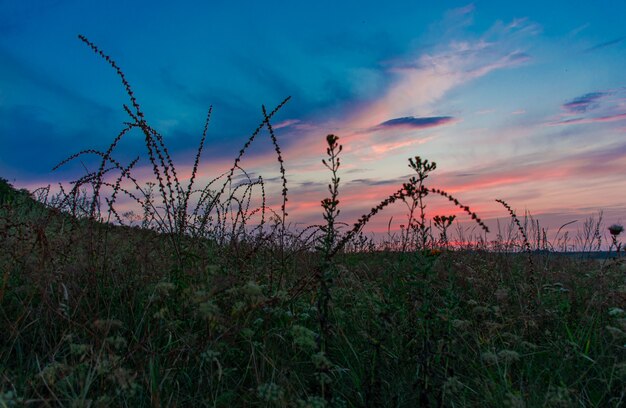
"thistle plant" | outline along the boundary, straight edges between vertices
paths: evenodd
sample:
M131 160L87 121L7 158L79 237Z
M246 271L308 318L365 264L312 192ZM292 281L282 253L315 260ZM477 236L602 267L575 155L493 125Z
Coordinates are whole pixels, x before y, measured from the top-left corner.
M328 145L327 148L328 162L324 158L322 161L325 167L331 171L332 175L331 182L328 186L330 197L322 200L321 204L324 211L323 217L326 224L320 227L323 233L322 246L321 248L323 252L325 261L328 261L332 250L335 244L337 233L335 225L335 221L340 211L338 208L339 200L338 201L340 179L338 176L338 172L340 165L339 155L342 150L342 146L337 143L339 138L332 134L328 134L326 140Z
M417 175L410 178L409 182L412 187L410 196L401 198L408 208L408 231L413 232L413 236L417 239L414 243L417 248L425 250L431 228L426 225L426 205L424 201L429 192L424 186L424 182L430 173L436 169L436 163L423 160L419 155L414 158L409 158L409 167L415 171ZM416 219L415 211L419 212ZM411 201L406 201L408 197Z

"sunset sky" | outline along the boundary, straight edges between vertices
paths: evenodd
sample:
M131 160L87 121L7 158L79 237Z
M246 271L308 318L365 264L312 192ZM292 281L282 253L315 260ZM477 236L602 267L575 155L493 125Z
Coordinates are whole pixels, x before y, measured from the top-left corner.
M545 1L504 2L408 1L243 1L135 2L69 0L47 1L0 1L0 175L19 187L34 188L51 183L70 181L85 172L80 163L52 173L52 167L71 153L90 148L105 150L128 118L121 106L129 101L115 72L76 37L83 34L114 58L124 71L149 122L163 134L183 178L189 173L209 105L214 109L199 175L204 182L227 170L252 131L263 119L261 104L271 109L287 96L293 97L273 120L284 155L290 196L287 208L292 224L321 222L320 200L327 195L328 172L322 167L325 135L334 132L343 144L340 197L343 221L350 223L396 189L410 174L407 158L418 155L438 163L429 185L451 192L486 220L507 219L506 210L493 200L504 199L521 214L527 209L552 231L568 221L579 220L570 228L582 228L583 219L602 210L607 224L626 220L626 1L595 2ZM252 145L243 162L244 168L267 179L269 191L280 191L279 172L270 138L264 132ZM141 135L132 135L120 145L114 156L126 163L143 151ZM404 209L401 204L380 215L369 231L386 230L391 215L396 226L402 223ZM457 213L444 200L433 199L427 208L431 215ZM146 157L139 163L138 175L150 174Z

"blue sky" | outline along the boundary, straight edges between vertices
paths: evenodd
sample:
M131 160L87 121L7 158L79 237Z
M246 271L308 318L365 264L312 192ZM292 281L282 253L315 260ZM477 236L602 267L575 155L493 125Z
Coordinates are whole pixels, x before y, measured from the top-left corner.
M581 2L439 2L403 1L393 2L246 2L204 1L178 3L147 1L0 1L0 175L20 186L33 187L71 179L85 170L79 164L51 173L51 167L70 154L86 148L105 149L127 119L121 105L129 102L115 73L76 37L82 33L113 57L123 69L150 123L163 134L180 168L190 168L208 106L213 105L214 111L200 175L206 181L227 168L251 132L262 119L261 104L273 107L287 96L293 97L275 120L284 154L292 198L290 212L295 222L319 221L319 200L324 197L327 175L320 163L326 133L337 133L345 148L342 201L347 222L390 193L409 174L406 159L418 154L440 164L431 182L457 195L487 219L506 216L494 199L503 198L520 211L526 209L542 217L550 227L603 210L608 223L626 219L626 28L626 5L623 1ZM270 179L278 175L271 142L259 139L244 163L247 169ZM129 136L119 148L116 157L129 161L142 150L142 138ZM433 202L432 210L445 214L443 203Z

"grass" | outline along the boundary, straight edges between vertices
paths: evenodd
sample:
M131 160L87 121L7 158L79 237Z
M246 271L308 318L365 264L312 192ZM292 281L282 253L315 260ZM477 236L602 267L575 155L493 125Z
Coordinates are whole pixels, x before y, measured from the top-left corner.
M495 244L471 238L463 249L449 244L452 216L429 217L426 205L429 195L441 195L466 212L479 229L486 228L476 213L443 190L427 187L426 178L437 166L417 156L408 162L415 175L346 229L337 221L341 198L339 137L328 135L326 166L331 173L329 197L321 200L322 224L297 232L287 227L287 171L270 121L287 100L270 112L263 108L263 121L246 142L231 168L199 190L193 186L209 124L210 109L189 183L183 187L163 139L148 123L126 79L115 62L84 37L80 38L115 69L130 97L129 122L105 152L87 150L69 157L69 161L90 153L101 159L98 170L75 181L73 189L52 196L45 189L29 194L0 181L0 406L212 406L307 407L330 406L469 406L518 407L623 406L626 400L626 270L620 258L602 262L562 257L552 251L534 252L529 239L535 235L506 202L501 202L510 213L513 238L499 233ZM241 158L264 128L276 151L282 185L280 209L267 208L264 179L251 179L241 165ZM130 131L142 132L154 180L145 186L131 175L137 160L123 166L112 156L122 137ZM378 242L368 241L361 232L369 220L391 204L406 203L409 219L401 234ZM118 213L120 199L136 203L140 217ZM431 218L440 234L431 229Z

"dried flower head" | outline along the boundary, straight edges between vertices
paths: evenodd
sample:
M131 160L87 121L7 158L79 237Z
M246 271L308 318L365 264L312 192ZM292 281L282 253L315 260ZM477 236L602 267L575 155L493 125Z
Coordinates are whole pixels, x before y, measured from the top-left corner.
M613 224L608 227L608 229L609 231L612 236L617 236L623 232L624 228L622 225L618 224Z
M328 134L326 138L327 142L328 145L332 147L336 143L339 138L339 137L333 134Z

